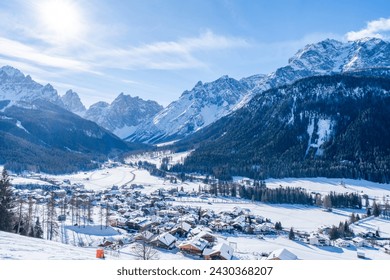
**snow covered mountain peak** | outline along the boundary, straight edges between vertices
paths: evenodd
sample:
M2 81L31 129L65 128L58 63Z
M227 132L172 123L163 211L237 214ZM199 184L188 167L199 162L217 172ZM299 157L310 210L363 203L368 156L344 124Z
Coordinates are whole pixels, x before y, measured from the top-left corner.
M328 39L314 44L309 44L295 54L289 61L289 66L296 70L303 70L314 71L320 73L322 72L328 74L334 72L341 72L352 71L365 68L388 67L390 66L389 60L390 56L390 47L389 43L377 38L366 38L358 40L344 43L332 39Z
M125 137L132 133L141 122L151 118L163 108L157 102L148 100L146 101L138 97L132 97L123 93L120 93L111 104L104 102L98 102L90 106L90 108L85 112L84 117L97 123L103 127L111 131L121 138Z
M229 113L232 109L245 95L248 90L247 86L234 79L227 76L223 76L212 82L206 83L198 82L192 90L183 92L179 100L173 102L160 112L151 120L143 124L132 134L126 139L136 141L141 141L153 143L173 139L181 138L194 132L208 125Z
M65 94L65 95L61 97L61 99L64 105L64 108L74 113L81 115L87 110L81 101L80 98L78 94L72 90L68 90Z
M12 67L12 66L7 65L0 68L0 74L5 74L9 77L15 77L24 78L24 74L20 71L17 69Z
M22 72L17 69L10 66L4 66L0 68L0 100L20 101L24 101L28 102L40 99L48 101L61 106L63 105L57 92L52 85L48 84L44 86L38 83L31 79L29 75L25 76Z
M173 102L161 112L155 116L153 120L143 124L131 135L126 139L154 143L182 138L206 126L220 118L246 105L255 95L272 88L290 84L303 78L362 70L369 71L380 68L390 68L390 44L380 39L374 38L367 38L344 43L330 38L317 43L307 45L288 60L288 64L267 75L254 75L238 81L227 76L223 76L213 82L207 83L198 82L193 89L184 91L179 100Z
M306 46L302 49L297 52L293 57L289 59L289 65L293 68L299 70L329 71L333 71L337 68L337 64L334 58L336 57L338 58L344 54L343 43L337 41L328 39L323 41L316 44L311 44Z

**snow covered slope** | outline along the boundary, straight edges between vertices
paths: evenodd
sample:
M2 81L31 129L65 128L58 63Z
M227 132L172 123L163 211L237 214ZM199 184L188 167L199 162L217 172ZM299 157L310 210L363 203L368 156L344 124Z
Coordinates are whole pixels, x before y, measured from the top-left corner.
M184 91L180 98L161 111L151 120L143 124L131 135L126 140L149 142L154 143L183 137L192 133L210 124L229 113L238 102L240 102L247 92L249 88L247 83L242 83L228 76L224 76L213 82L207 83L198 82L191 91Z
M94 104L86 111L82 115L87 119L95 122L122 138L127 136L134 131L141 122L146 121L150 119L161 110L164 108L156 102L148 100L146 101L138 97L133 97L122 93L110 104L103 102L99 102Z
M72 112L82 116L86 109L82 102L81 101L77 93L71 90L68 90L65 95L61 97L61 99L64 105L64 108Z
M41 239L23 236L11 233L0 231L0 260L5 260L9 259L18 260L89 260L96 259L95 254L95 249L91 248L81 248L52 241Z
M299 50L294 56L290 58L287 65L265 76L261 76L258 80L251 83L254 85L246 97L236 108L239 108L247 104L252 97L257 94L269 89L289 84L306 77L342 73L353 72L365 70L365 75L389 75L390 67L390 43L376 38L367 38L345 43L330 39L325 40L314 44L310 44ZM386 69L379 73L377 69Z

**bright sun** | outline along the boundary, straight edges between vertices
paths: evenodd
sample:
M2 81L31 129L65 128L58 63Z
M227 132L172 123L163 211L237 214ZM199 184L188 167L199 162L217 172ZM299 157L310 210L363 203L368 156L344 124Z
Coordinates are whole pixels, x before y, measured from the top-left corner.
M44 32L48 32L46 35L57 41L67 41L71 39L76 39L82 33L83 29L82 18L79 7L76 4L76 3L70 0L48 0L44 1L40 1L37 5L38 12L39 16L39 20Z

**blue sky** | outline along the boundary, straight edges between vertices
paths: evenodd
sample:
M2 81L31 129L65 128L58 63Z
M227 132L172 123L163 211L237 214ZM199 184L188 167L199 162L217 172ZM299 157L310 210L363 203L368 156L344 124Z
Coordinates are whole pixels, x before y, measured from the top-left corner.
M349 0L324 1L296 0L235 0L185 0L148 0L142 1L120 0L86 0L82 1L68 0L10 0L0 2L0 65L11 65L32 76L34 80L44 84L51 83L62 96L68 88L77 91L86 107L100 100L110 102L121 92L146 99L156 100L164 106L177 99L184 90L191 89L197 81L210 82L225 74L237 79L256 74L267 74L286 64L289 57L307 44L330 38L345 41L371 36L379 37L388 40L390 32L390 0L353 1Z

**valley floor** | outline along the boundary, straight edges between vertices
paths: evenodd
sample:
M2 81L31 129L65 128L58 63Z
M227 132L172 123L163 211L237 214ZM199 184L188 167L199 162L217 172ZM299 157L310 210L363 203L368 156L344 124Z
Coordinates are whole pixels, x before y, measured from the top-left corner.
M60 223L59 233L55 241L50 241L25 237L9 233L0 232L0 259L60 259L94 259L97 247L106 240L120 239L124 240L131 239L126 231L114 227L102 228L99 223L96 209L94 219L95 223L84 226L74 226L68 217L66 221ZM269 204L225 197L203 197L177 197L169 203L173 206L188 205L212 210L217 213L223 211L233 211L234 207L249 209L251 214L260 215L274 222L279 221L286 230L292 227L296 230L308 233L317 231L319 227L336 225L349 219L352 213L361 215L365 214L365 210L351 209L335 209L331 212L324 211L320 207L285 204ZM390 254L385 253L383 248L369 246L358 248L352 246L345 248L334 246L316 246L305 243L301 240L291 241L286 234L260 236L254 235L219 233L215 233L219 241L229 244L235 248L234 259L252 260L263 259L262 254L268 254L275 250L284 248L294 253L299 259L308 260L357 260L357 251L364 251L366 259L390 259ZM20 184L50 184L54 182L79 186L87 190L100 191L116 186L135 184L144 186L139 191L146 194L150 194L159 189L179 188L189 192L205 186L201 181L174 183L168 180L150 175L148 171L127 165L115 165L93 171L67 175L55 176L46 175L24 177L14 176L13 183ZM267 187L272 188L281 186L300 187L310 192L328 193L332 191L341 193L350 192L369 195L370 199L385 200L390 196L390 185L357 180L317 178L303 178L297 179L287 178L285 179L270 179L266 181ZM386 239L390 238L390 220L379 218L370 217L351 225L355 233L378 230L381 237ZM136 259L132 249L132 245L130 241L117 251L107 251L106 259ZM184 254L177 249L170 250L158 249L158 259L199 259L199 257ZM151 160L157 164L161 163L161 157L136 157L132 160ZM181 161L186 154L173 156L176 161ZM236 178L237 181L247 180L244 178ZM388 239L382 244L390 244Z

